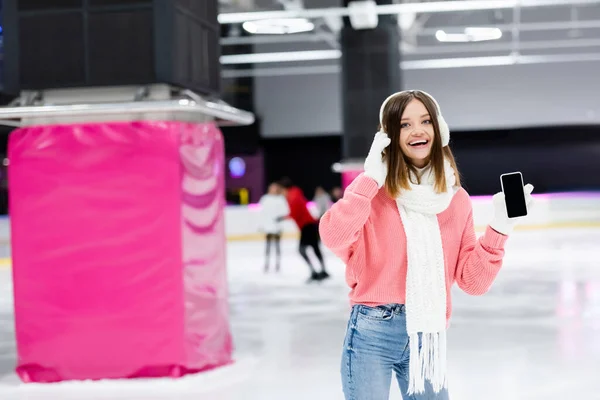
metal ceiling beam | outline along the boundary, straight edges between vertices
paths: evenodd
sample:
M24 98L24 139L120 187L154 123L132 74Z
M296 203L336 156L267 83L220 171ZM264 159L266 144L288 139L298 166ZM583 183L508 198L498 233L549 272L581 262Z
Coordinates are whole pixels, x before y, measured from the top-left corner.
M310 61L339 59L342 54L340 50L335 49L333 50L320 50L298 51L255 53L228 55L221 56L220 60L222 64L245 64L289 62ZM408 55L428 54L465 53L477 52L506 51L514 50L512 42L504 41L506 42L495 42L433 45L417 47L416 49L404 52ZM519 49L526 50L565 48L600 47L600 39L568 39L564 40L548 40L520 42Z
M497 42L493 43L487 42L479 43L449 44L439 45L421 46L409 51L403 51L407 55L430 54L460 53L485 52L511 50L513 45L511 42ZM564 40L520 41L519 46L519 50L527 50L564 48L600 47L600 39L568 39Z
M280 43L313 42L321 42L323 39L317 34L311 34L275 35L264 35L232 37L225 37L220 39L221 46L234 45L265 44ZM556 30L589 29L600 29L600 20L588 20L580 21L547 22L535 23L522 23L518 26L521 32L526 32ZM461 26L444 26L428 28L423 29L417 33L420 36L429 36L433 35L439 30L449 31L456 30L463 30L469 26L463 25ZM498 28L504 32L508 32L512 30L513 24L491 24L490 27Z
M324 66L307 66L285 67L278 67L256 68L241 70L236 69L232 70L222 70L221 77L225 79L233 78L252 77L271 77L280 76L301 75L336 74L342 71L338 65L326 65Z
M527 8L540 7L565 6L579 5L600 4L600 0L455 0L420 3L407 3L376 6L378 15L394 15L406 13L434 13L499 9L511 9L515 7ZM266 11L231 13L223 13L218 15L218 23L225 24L241 23L246 21L277 18L306 18L310 19L328 17L342 17L349 16L349 9L345 7L334 7L330 8L322 8L300 9L277 11Z
M580 20L576 21L565 21L543 22L521 22L518 28L522 31L536 31L559 30L584 29L589 29L600 28L600 20ZM419 35L430 35L434 34L439 30L444 30L448 31L455 30L462 30L472 25L465 25L461 26L445 26L426 28L422 29L419 33ZM489 24L485 26L497 28L503 31L511 31L513 26L510 22L503 24Z
M340 58L342 54L341 50L334 49L332 50L320 50L302 51L282 52L260 53L255 53L228 55L221 56L220 59L221 64L240 64L263 63L286 62L309 61L327 60Z
M455 68L480 67L501 66L533 64L556 63L600 61L600 53L578 53L574 54L550 55L528 55L506 56L478 57L454 58L406 61L401 62L400 67L404 70L440 69ZM287 67L267 68L257 68L242 70L222 70L222 78L257 77L264 77L298 75L325 74L337 74L341 72L341 67L338 65L322 66Z
M220 43L222 46L233 45L245 45L260 44L283 43L310 42L320 42L324 40L318 33L311 33L309 34L274 35L260 35L248 36L224 37L220 39Z
M579 53L575 54L539 55L522 55L489 57L474 57L427 60L403 61L400 66L404 70L427 69L461 68L470 67L477 67L498 66L551 63L577 62L600 61L600 53Z

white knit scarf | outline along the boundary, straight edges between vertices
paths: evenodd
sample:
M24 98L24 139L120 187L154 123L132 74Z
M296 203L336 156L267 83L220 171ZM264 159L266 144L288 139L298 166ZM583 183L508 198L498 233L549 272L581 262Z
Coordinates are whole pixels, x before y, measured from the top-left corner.
M421 184L411 184L411 190L404 190L396 200L406 234L408 266L406 282L406 322L410 345L409 382L409 394L424 392L426 379L430 381L436 393L447 386L446 373L446 291L444 256L441 235L437 215L447 209L454 195L456 182L454 170L446 159L444 163L447 191L439 194L434 191L435 174L432 168L426 168L421 179ZM419 349L419 336L421 336L421 349Z

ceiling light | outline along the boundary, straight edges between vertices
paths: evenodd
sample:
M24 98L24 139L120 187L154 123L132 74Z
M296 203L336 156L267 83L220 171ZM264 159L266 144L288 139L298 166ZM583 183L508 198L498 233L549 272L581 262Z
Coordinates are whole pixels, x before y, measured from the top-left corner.
M436 39L441 42L477 42L482 41L497 40L502 37L502 32L499 28L479 27L468 27L464 29L463 33L448 33L443 30L438 30L435 35Z
M244 22L242 26L248 33L255 34L292 34L296 33L309 32L314 30L314 24L306 18L283 18L281 19L269 19Z
M349 14L349 18L351 25L355 30L370 29L375 29L378 25L377 3L373 0L362 0L358 1L350 1L348 5Z
M301 51L284 52L264 53L257 53L230 55L224 55L220 57L221 64L269 63L278 62L292 62L305 61L328 60L337 59L341 58L342 54L340 50L335 49L333 50L323 50Z

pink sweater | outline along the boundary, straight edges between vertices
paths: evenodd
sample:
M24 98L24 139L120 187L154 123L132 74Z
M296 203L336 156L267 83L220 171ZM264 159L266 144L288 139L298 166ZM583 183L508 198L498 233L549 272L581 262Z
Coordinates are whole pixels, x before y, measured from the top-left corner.
M361 174L347 188L342 199L336 203L325 213L320 222L320 232L323 243L346 263L346 282L351 287L350 298L351 304L374 306L391 303L404 304L407 267L407 253L404 229L395 200L388 195L384 188L379 190L374 180ZM488 226L484 235L477 239L474 230L471 201L466 191L461 188L454 196L449 207L438 215L445 261L447 296L447 319L451 314L451 288L455 281L461 289L472 295L482 295L488 290L501 267L506 236L498 233Z

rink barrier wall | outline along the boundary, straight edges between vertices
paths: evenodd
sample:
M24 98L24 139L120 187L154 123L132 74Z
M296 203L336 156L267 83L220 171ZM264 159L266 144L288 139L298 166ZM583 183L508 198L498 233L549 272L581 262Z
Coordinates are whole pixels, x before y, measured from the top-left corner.
M516 230L537 230L571 228L600 228L600 193L585 193L563 193L534 195L535 205L527 219L517 226ZM244 241L263 240L264 236L260 231L260 205L250 205L248 206L228 206L226 210L226 231L228 241ZM473 216L476 231L483 232L493 217L492 196L472 196ZM283 223L283 238L299 238L299 230L292 221L288 220ZM317 213L314 203L309 203L309 209L315 217Z
M600 221L578 222L569 222L565 222L533 225L525 225L519 226L514 230L519 231L531 231L557 229L578 229L591 228L600 229ZM264 235L259 233L253 234L227 236L227 242L248 242L252 241L261 242L264 240ZM0 268L10 268L12 264L10 257L0 258ZM299 239L299 232L287 232L282 235L282 239ZM483 233L486 227L487 226L475 226L476 233ZM4 245L8 245L11 243L7 240L0 243Z
M555 229L600 228L600 192L598 193L567 193L535 195L535 207L525 221L515 229L518 231L526 231ZM261 231L261 214L260 205L252 204L248 206L227 206L225 212L226 235L229 242L253 241L264 241L264 235ZM490 196L472 196L474 222L476 231L482 233L493 216L493 208ZM0 245L10 246L10 239L9 218L0 218ZM297 239L300 232L292 220L286 220L282 225L283 230L282 237L286 239ZM0 268L10 266L10 258L0 258ZM309 210L316 216L316 208L314 203L309 203Z

